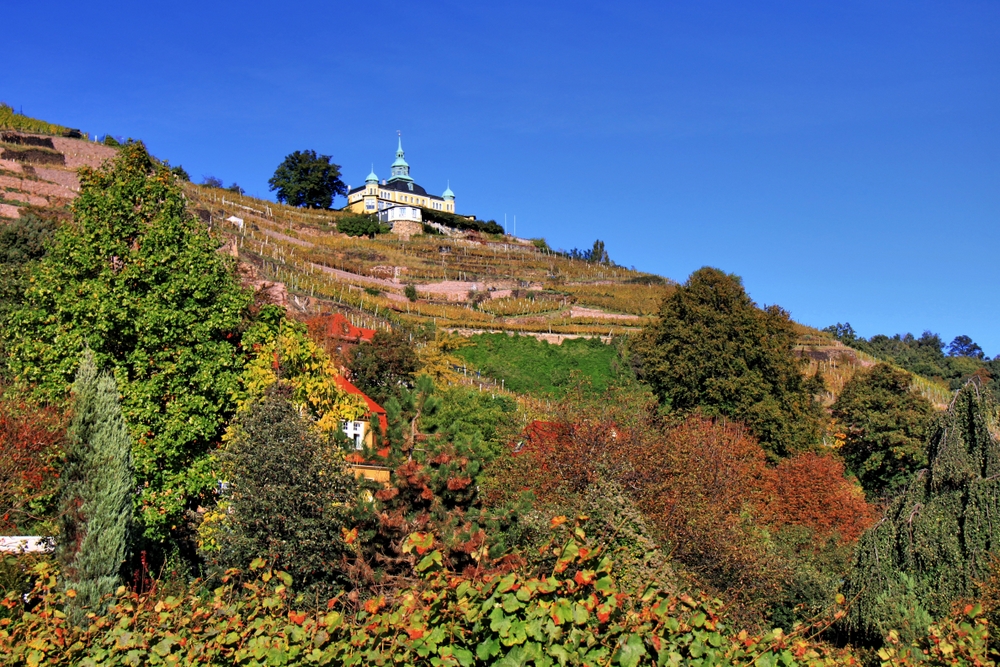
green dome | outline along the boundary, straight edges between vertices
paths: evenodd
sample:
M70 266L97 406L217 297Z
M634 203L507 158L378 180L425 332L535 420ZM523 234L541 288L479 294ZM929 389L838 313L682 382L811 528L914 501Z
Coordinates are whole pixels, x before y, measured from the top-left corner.
M455 195L453 191L452 191L450 187L450 183L449 183L447 188L441 196L445 199L454 199Z
M378 183L379 180L377 176L374 171L373 167L372 165L372 170L365 180L366 183Z

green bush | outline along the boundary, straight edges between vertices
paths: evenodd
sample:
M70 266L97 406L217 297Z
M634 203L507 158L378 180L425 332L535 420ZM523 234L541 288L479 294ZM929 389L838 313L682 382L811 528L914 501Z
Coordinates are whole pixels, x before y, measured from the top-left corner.
M926 465L925 440L929 434L933 412L931 403L912 388L912 378L908 373L881 362L872 368L859 370L847 383L832 408L832 414L846 431L846 442L840 451L845 461L870 497L895 494L907 484L916 471Z
M336 224L338 231L352 237L365 236L373 239L376 234L388 233L389 227L378 222L375 218L364 215L357 215L339 219Z
M541 573L503 572L456 574L441 570L442 555L419 532L408 536L403 549L412 565L411 586L389 601L383 597L370 598L351 610L336 600L320 610L292 591L293 579L288 573L268 569L263 559L254 562L247 577L228 576L211 593L195 586L185 595L162 598L121 592L105 616L96 617L86 629L72 626L58 610L66 602L50 567L36 567L35 606L26 610L20 598L8 597L3 603L18 613L13 622L0 627L0 655L6 664L39 667L84 664L118 665L155 664L340 665L460 666L511 665L699 665L703 667L858 664L850 653L820 644L810 638L811 627L755 635L727 627L721 601L659 592L655 588L622 590L616 581L614 563L576 527L567 543L546 547L553 557L551 570ZM963 645L981 649L974 641L986 628L977 624Z
M437 223L450 228L467 231L475 231L490 234L504 234L503 227L493 220L485 221L474 220L458 215L431 209L421 208L423 220Z

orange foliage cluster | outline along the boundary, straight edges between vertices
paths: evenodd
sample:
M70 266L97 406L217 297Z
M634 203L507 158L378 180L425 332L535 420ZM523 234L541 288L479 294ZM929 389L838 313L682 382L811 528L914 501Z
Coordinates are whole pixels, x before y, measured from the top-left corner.
M54 410L38 408L4 398L0 400L0 530L6 533L15 532L27 522L32 520L30 509L32 503L52 493L58 476L56 466L60 455L63 436L63 423L61 415Z
M533 422L516 445L509 478L516 481L516 488L532 490L543 505L569 504L598 476L614 479L625 494L629 495L675 558L709 578L738 588L758 590L777 583L762 580L762 569L768 561L768 541L761 537L790 525L810 528L818 545L837 538L842 545L855 540L875 519L875 508L867 503L858 485L844 477L844 465L832 454L804 453L771 466L763 449L749 431L739 423L692 416L680 423L666 424L640 417L626 424L619 413L614 419L596 420L577 414L573 422Z
M776 523L806 526L813 530L818 537L825 538L837 536L843 542L853 542L876 520L875 508L865 500L864 494L858 485L846 480L844 464L832 455L822 455L814 453L805 453L792 458L781 461L775 470L776 508L774 515Z
M772 508L774 471L768 466L764 450L742 425L694 416L675 426L666 428L656 437L630 440L621 451L624 487L632 490L636 503L677 559L712 580L728 582L730 586L744 589L759 588L764 545L759 539L759 531L769 523Z

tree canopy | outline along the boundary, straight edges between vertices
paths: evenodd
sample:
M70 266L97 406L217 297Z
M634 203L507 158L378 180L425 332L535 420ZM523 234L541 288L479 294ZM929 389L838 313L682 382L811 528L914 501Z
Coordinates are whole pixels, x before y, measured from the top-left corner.
M268 182L271 190L277 192L276 196L279 202L299 207L326 209L331 208L335 195L346 195L346 187L340 177L340 166L332 163L329 155L319 155L313 150L294 152L286 156Z
M917 337L910 333L890 335L876 334L867 339L857 335L849 323L838 323L824 329L846 345L876 357L881 360L890 362L908 371L930 379L944 380L955 391L984 366L985 356L981 348L968 335L957 336L947 347L947 356L944 342L938 334L928 331Z
M147 537L162 540L171 528L180 524L187 504L216 484L208 460L209 447L219 437L239 395L244 359L236 344L251 298L234 277L228 259L216 252L217 244L202 225L185 211L185 199L172 174L152 160L140 142L123 147L116 159L98 170L81 169L81 192L73 205L74 221L58 229L47 255L32 267L24 302L10 315L6 361L14 380L33 389L40 399L64 400L85 347L93 351L96 363L112 373L122 394L122 410L132 438L134 463L141 490L138 502Z
M349 366L351 381L375 401L382 404L402 390L413 386L414 378L417 368L417 356L406 332L398 331L384 331L380 330L375 333L371 343L358 345L352 351Z
M802 376L801 362L792 354L796 336L789 314L776 305L759 309L746 293L739 277L706 266L695 272L662 303L658 319L644 330L632 347L639 377L648 383L663 403L682 411L700 410L707 415L725 416L745 422L771 455L783 456L809 448L817 441L819 410Z
M911 388L911 378L908 373L881 362L870 369L860 370L847 382L832 409L832 415L845 427L846 441L840 452L870 497L894 492L906 484L914 473L926 464L924 450L933 411L929 401Z

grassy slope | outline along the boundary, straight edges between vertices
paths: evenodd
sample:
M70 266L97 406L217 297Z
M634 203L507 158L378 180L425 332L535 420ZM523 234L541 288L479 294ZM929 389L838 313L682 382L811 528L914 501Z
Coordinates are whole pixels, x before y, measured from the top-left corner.
M603 343L596 339L570 339L557 346L531 337L502 334L483 334L471 337L471 346L459 349L454 354L467 362L471 368L478 369L490 377L505 380L506 388L518 393L528 393L542 397L559 397L574 383L574 373L589 382L593 391L602 392L617 374L617 351L614 346Z

